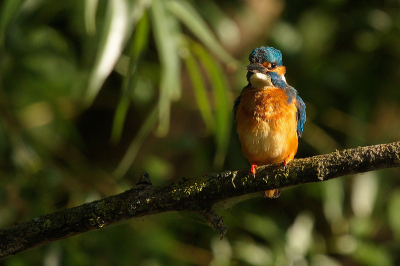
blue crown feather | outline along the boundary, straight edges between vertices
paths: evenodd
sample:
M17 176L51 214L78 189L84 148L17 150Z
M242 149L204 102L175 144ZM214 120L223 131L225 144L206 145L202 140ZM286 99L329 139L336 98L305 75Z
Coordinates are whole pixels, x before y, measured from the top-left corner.
M254 49L251 53L249 57L249 61L252 63L259 63L261 64L265 62L274 63L278 65L282 65L282 52L272 47L267 47L261 46L261 47Z

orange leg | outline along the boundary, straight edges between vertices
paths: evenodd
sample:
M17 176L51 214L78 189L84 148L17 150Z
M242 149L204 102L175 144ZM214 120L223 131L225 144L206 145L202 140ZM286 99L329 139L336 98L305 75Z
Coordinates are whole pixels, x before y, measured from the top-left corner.
M286 171L287 165L287 164L291 162L294 158L294 154L290 154L290 155L286 157L286 158L283 162L283 166Z
M250 170L250 171L253 176L254 178L255 176L256 170L258 166L256 165L258 164L252 163Z

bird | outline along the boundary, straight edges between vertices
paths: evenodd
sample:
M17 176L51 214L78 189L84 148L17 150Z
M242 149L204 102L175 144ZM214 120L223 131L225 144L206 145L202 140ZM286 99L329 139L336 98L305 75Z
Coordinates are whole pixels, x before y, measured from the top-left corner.
M250 53L249 58L250 64L246 66L248 83L242 90L239 96L234 102L233 113L235 121L237 125L237 133L240 141L243 154L251 164L250 172L255 177L258 166L269 164L281 163L285 169L289 163L293 160L298 148L298 140L301 136L303 131L303 127L306 120L306 106L304 102L293 87L287 84L285 76L286 72L286 68L282 64L282 52L272 47L262 46L255 49ZM264 191L263 196L271 198L278 198L281 192L280 188Z

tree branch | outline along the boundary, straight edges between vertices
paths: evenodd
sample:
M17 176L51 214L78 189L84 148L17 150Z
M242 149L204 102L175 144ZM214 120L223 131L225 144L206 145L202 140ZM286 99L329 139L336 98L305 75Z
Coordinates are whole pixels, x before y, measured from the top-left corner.
M333 152L333 153L295 160L289 164L285 171L280 164L259 167L255 179L250 175L248 169L229 171L218 173L210 173L203 176L189 179L185 178L178 182L163 186L152 186L148 175L144 172L135 187L120 194L72 208L35 218L35 219L0 230L0 259L19 252L64 238L88 231L102 228L121 221L157 213L172 211L191 211L199 214L217 230L223 235L226 233L226 227L221 217L214 212L213 208L217 204L225 207L254 196L259 192L271 189L282 188L312 182L324 181L340 176L387 168L400 166L400 141L389 144L385 144Z

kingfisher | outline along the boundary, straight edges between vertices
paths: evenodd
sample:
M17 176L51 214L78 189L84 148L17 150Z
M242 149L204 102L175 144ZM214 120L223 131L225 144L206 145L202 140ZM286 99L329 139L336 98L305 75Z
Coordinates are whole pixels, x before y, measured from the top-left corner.
M233 111L235 120L237 124L237 131L241 145L243 154L247 158L251 165L250 172L254 176L259 165L281 163L284 168L293 160L298 148L298 138L302 136L303 126L306 120L305 104L293 87L287 84L285 77L286 69L282 64L282 55L280 51L272 47L266 47L262 46L253 50L249 56L250 65L246 66L248 84L243 89L239 97L235 100ZM264 196L271 198L279 197L280 193L280 189L272 189L264 192Z

